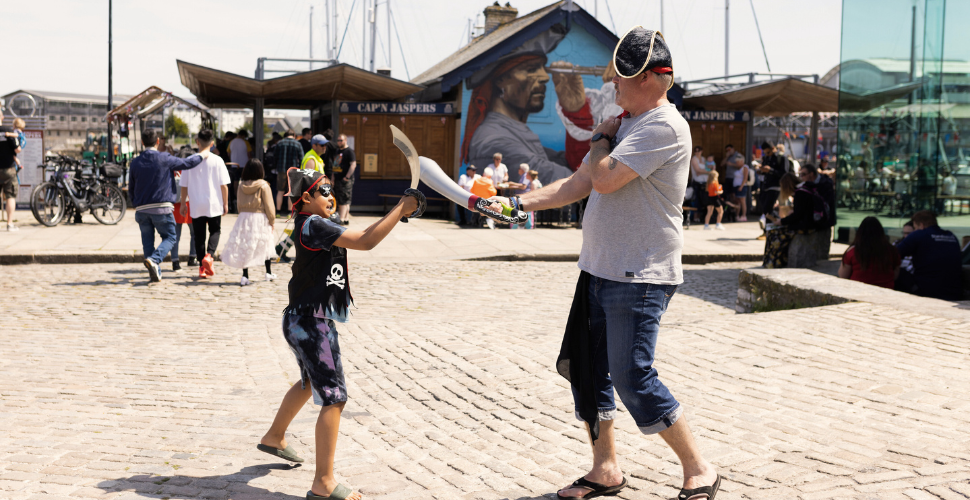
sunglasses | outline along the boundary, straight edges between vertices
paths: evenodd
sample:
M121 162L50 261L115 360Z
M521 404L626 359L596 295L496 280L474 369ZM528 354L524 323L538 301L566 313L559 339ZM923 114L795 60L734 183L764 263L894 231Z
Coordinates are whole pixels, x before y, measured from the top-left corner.
M311 193L311 197L317 192L321 193L322 197L330 197L332 190L332 186L329 184L319 184Z

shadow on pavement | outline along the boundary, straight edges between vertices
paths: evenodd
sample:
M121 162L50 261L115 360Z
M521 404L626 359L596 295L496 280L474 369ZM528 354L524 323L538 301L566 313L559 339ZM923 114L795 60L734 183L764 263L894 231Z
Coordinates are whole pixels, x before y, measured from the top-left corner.
M286 494L248 485L248 481L268 475L273 470L292 470L300 467L300 465L277 464L267 464L245 467L238 472L226 475L194 477L177 475L165 476L142 474L99 482L97 487L108 493L119 492L132 492L146 498L165 498L169 497L186 498L201 498L211 496L204 494L206 490L225 491L231 487L232 493L245 498L260 498L287 500L304 500L305 492L298 495Z
M678 286L673 302L676 302L676 295L682 294L734 310L737 297L739 268L748 267L747 263L738 263L738 268L720 269L684 269L684 283Z

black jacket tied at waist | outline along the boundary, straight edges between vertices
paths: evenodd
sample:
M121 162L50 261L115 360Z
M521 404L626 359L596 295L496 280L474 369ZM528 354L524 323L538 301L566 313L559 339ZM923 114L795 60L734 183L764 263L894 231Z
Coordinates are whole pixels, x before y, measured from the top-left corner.
M577 404L579 416L588 424L591 439L594 443L599 435L598 405L596 399L596 391L593 384L594 376L594 365L590 348L590 323L589 290L591 275L581 270L566 326L559 356L556 363L557 372L568 380L577 394Z

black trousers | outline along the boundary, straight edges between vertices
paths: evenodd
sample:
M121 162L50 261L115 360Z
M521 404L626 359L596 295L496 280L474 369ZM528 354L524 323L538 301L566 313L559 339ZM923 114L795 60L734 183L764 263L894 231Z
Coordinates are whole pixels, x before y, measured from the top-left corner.
M221 232L221 216L213 217L198 217L192 219L192 223L195 234L195 248L197 257L201 260L205 254L214 255L217 248ZM206 231L207 227L209 232L208 245L206 242Z
M773 207L779 196L780 192L779 190L770 190L763 187L762 188L759 199L759 212L763 215L772 213Z

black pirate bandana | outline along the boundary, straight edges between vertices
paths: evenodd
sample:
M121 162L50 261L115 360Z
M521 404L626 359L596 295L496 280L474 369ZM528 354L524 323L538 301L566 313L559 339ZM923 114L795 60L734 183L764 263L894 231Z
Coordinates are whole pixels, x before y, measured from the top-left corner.
M296 203L302 196L306 192L321 186L321 182L325 177L323 174L315 170L305 169L299 169L295 167L291 167L287 172L289 191L286 196L290 198L292 202Z
M640 74L644 71L651 71L655 73L673 73L672 57L663 37L659 31L648 30L639 25L632 28L621 38L614 51L613 61L618 76L625 78L632 78Z

